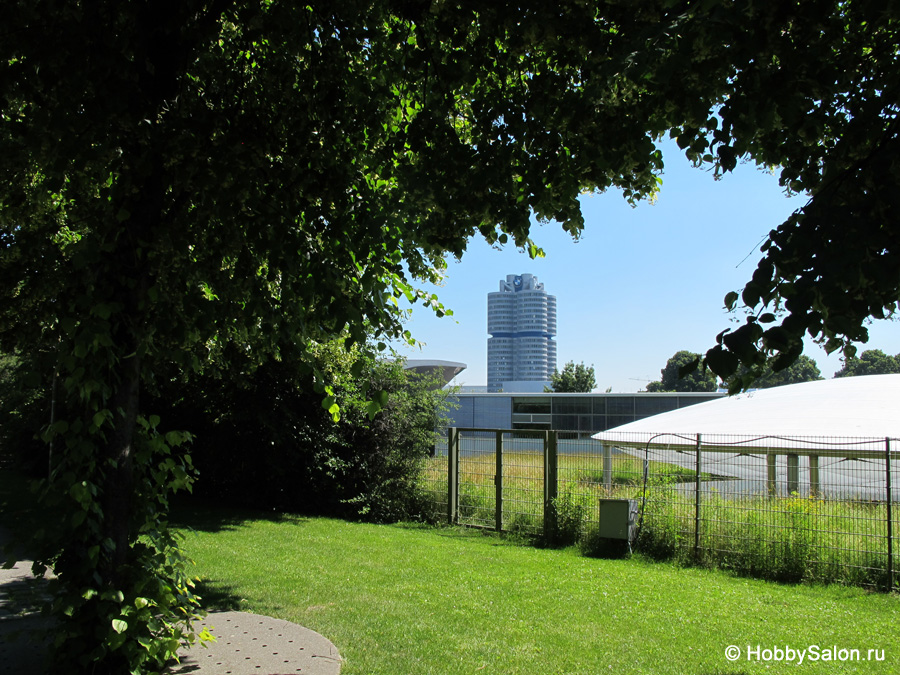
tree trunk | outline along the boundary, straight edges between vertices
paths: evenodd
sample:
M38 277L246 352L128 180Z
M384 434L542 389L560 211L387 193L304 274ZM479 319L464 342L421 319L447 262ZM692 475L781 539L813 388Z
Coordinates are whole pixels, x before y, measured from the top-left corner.
M112 335L115 365L108 373L110 383L115 387L107 405L112 414L113 429L109 432L103 449L103 504L104 516L103 535L116 546L106 559L109 569L100 568L104 581L115 585L120 579L128 558L132 525L135 482L134 445L137 420L139 412L142 365L141 354L145 345L144 327L147 322L147 290L150 284L150 274L145 247L153 237L154 225L162 218L161 195L161 159L157 157L153 172L146 178L135 202L124 205L133 216L121 224L121 230L115 234L116 247L112 257L108 279L115 287L111 300L122 309L116 317Z
M132 518L132 499L134 488L134 458L133 447L136 423L139 407L140 375L140 358L132 352L131 356L122 360L121 380L111 402L115 428L110 434L105 451L106 464L103 482L104 535L114 543L115 548L106 561L108 567L101 570L104 581L118 588L121 574L127 561L130 544L129 538Z

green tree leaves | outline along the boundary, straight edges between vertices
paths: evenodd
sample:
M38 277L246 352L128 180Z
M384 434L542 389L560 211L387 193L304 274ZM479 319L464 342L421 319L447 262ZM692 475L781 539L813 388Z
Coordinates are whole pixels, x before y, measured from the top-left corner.
M409 338L397 300L404 295L440 314L441 305L414 286L440 280L448 255L461 256L473 235L543 255L530 236L532 218L557 221L575 237L584 226L577 195L617 187L630 202L656 194L663 162L654 142L668 132L694 162L724 173L745 157L778 169L785 189L808 192L810 203L771 233L758 268L742 292L725 298L730 310L741 300L750 315L746 325L722 335L705 357L708 368L726 378L742 366L784 368L801 353L804 334L849 354L853 343L866 341L865 318L891 316L900 296L897 187L900 177L896 92L900 89L897 9L876 3L814 0L811 4L704 2L672 10L671 3L436 3L432 7L389 0L297 3L221 2L140 3L9 0L1 10L0 66L0 347L13 354L37 347L54 357L41 376L59 372L64 467L53 480L64 496L72 484L90 479L102 494L65 549L100 553L81 559L115 589L126 557L140 554L134 569L149 569L155 552L136 548L138 531L156 516L131 511L130 490L164 506L168 487L187 483L168 464L159 433L141 426L140 392L173 364L183 373L229 367L229 360L313 362L313 346L345 334L356 344ZM87 603L86 615L103 635L114 615ZM116 637L118 652L135 646ZM137 447L165 454L160 462Z
M665 367L661 371L661 380L648 383L647 392L670 392L674 391L697 392L712 392L717 390L717 380L714 373L705 366L701 364L700 355L683 349L672 356L667 362ZM707 353L706 360L710 359L711 354Z
M583 363L576 364L570 360L565 365L562 371L555 370L551 377L551 384L550 388L544 388L548 391L559 392L591 392L596 385L594 366L588 367Z
M819 380L823 379L820 371L815 361L806 355L801 355L789 366L777 371L770 368L764 370L762 374L753 380L751 386L755 388L766 388Z
M866 350L857 356L853 356L845 359L843 367L833 377L843 377L865 375L892 374L900 373L900 355L890 356L879 350Z
M166 411L165 417L185 426L189 420L197 435L191 449L202 479L197 484L197 494L222 502L268 510L277 509L377 520L419 517L422 504L418 475L436 440L436 429L446 426L445 411L452 395L433 379L404 369L401 361L371 359L358 347L347 348L345 340L337 340L315 346L316 369L329 380L330 396L341 409L338 421L322 406L305 363L293 360L271 361L251 371L239 367L240 357L230 359L232 369L219 375L207 371L185 383L176 379L161 386L153 403ZM380 408L372 414L372 403Z
M763 18L764 9L743 9L745 26L767 36L762 42L738 44L744 34L735 20L725 20L735 40L728 68L732 69L731 92L718 111L719 123L695 134L711 137L714 148L730 147L762 164L780 167L781 184L792 191L809 193L809 203L772 232L762 249L765 255L740 296L749 313L780 321L780 328L738 340L737 360L723 361L718 349L709 364L721 377L730 377L740 365L755 367L772 358L781 369L800 355L804 335L821 342L829 352L840 349L851 357L855 343L867 341L866 318L884 318L896 310L900 284L896 273L898 210L892 194L900 178L900 169L891 159L899 148L896 99L887 93L898 85L898 15L896 11L872 12L873 5L817 1L815 10L783 7ZM730 292L724 304L734 310L738 297ZM717 150L720 168L728 170L721 151Z

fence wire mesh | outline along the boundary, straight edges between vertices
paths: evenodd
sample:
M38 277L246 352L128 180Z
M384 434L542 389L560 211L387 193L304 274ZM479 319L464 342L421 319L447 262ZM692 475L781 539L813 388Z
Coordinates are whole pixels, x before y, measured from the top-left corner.
M428 515L431 520L436 522L448 517L448 468L447 439L443 438L435 444L434 454L430 457L426 458L424 468L421 474L420 482L427 497L429 509Z
M730 436L687 437L621 438L615 447L572 433L559 432L555 445L555 482L546 486L544 432L526 438L521 431L502 431L499 474L496 433L462 430L459 439L459 523L539 534L545 527L547 495L552 495L555 534L561 542L583 540L599 527L599 499L636 499L640 505L635 549L654 558L682 560L776 580L837 582L876 588L895 587L898 525L896 510L900 441L885 439L806 437L789 439ZM448 480L448 460L453 448L440 447L429 474L437 507L448 513Z

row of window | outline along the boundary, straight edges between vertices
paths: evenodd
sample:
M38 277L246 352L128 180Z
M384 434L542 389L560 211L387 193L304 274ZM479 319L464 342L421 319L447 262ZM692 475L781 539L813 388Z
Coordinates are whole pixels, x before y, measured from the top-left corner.
M507 428L551 428L562 431L576 431L584 433L596 433L652 415L718 398L722 394L684 395L674 394L657 394L574 396L557 395L537 396L481 397L477 395L459 395L460 408L455 412L451 412L455 426L464 426ZM493 383L498 386L502 384L502 379ZM489 376L489 386L493 380Z
M531 421L513 420L512 428L524 429L533 428L547 428L562 431L579 431L587 434L605 431L637 420L643 417L639 415L585 415L581 416L571 415L552 415L549 423L543 420Z
M512 414L550 414L636 415L641 417L677 409L689 405L718 398L718 394L683 396L673 394L664 396L616 396L554 397L546 396L512 398Z

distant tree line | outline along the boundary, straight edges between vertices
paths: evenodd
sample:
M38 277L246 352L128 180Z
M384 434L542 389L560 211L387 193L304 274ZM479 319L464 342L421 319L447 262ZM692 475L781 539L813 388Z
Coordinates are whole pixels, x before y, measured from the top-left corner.
M714 392L722 385L711 371L700 364L700 355L687 350L681 350L672 356L661 371L661 379L649 383L646 390L650 392ZM777 371L769 367L753 381L752 387L760 389L824 379L815 361L806 355L802 355L788 367ZM857 356L845 358L843 368L834 374L835 378L852 376L900 373L900 354L891 356L878 349L864 351Z
M845 359L843 367L835 373L834 377L843 377L865 375L890 374L900 373L900 354L891 356L877 349L863 351L860 355Z

